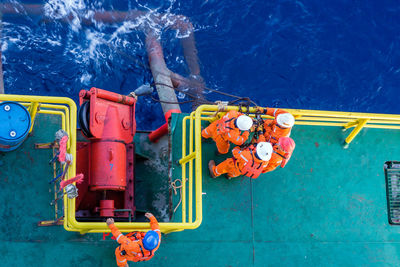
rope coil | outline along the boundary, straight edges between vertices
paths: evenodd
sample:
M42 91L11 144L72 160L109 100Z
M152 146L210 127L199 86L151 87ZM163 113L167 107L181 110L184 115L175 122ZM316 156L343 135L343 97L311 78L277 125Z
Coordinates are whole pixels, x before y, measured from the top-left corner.
M174 209L173 212L174 214L180 205L182 201L182 185L182 180L180 179L175 179L174 181L170 183L171 188L174 190L174 195L177 195L177 189L180 189L180 199L178 203ZM181 184L181 185L179 185L178 187L177 182L180 182Z

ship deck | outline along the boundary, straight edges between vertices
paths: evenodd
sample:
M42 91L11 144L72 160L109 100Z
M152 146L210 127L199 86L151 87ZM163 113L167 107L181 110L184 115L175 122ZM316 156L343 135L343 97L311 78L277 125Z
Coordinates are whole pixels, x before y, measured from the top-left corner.
M296 142L296 149L287 167L263 175L255 180L240 177L232 180L221 178L213 179L208 176L207 161L215 157L218 164L225 157L215 155L216 148L212 142L203 143L203 220L200 228L164 235L161 246L152 260L139 264L146 266L268 266L384 266L398 265L400 255L399 228L388 224L383 166L385 161L398 159L399 132L395 130L363 129L345 151L341 145L345 135L339 127L295 126L291 136ZM54 209L49 205L54 193L50 192L48 182L52 176L52 170L47 163L52 156L51 150L34 150L34 144L52 141L59 122L55 119L51 121L44 120L40 115L35 124L34 132L16 152L0 153L0 201L3 205L1 212L0 262L2 266L16 266L22 264L29 266L115 266L114 250L118 243L108 238L104 241L101 234L81 234L67 231L61 226L37 227L37 221L54 218ZM175 163L181 156L181 115L174 115L173 119L177 124L172 130L172 161L174 165L172 176L178 178L180 174L179 166ZM151 180L153 175L149 175L147 182L152 185L153 194L159 194L153 190L168 191L165 184L160 185ZM135 138L145 147L144 137L142 132ZM149 197L148 203L160 203ZM151 172L149 168L137 166Z

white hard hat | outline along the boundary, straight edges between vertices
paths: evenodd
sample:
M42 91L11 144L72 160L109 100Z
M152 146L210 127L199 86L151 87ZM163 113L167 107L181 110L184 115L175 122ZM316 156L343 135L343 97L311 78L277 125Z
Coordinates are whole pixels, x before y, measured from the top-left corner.
M273 149L271 143L267 142L261 142L257 144L256 149L257 156L262 160L265 161L269 161L272 155L273 151Z
M248 116L244 115L241 115L237 118L236 123L237 127L242 131L247 131L251 128L253 124L253 120Z
M289 113L282 113L284 114L279 114L276 119L277 119L277 123L282 127L287 128L291 128L294 124L295 120L293 116Z

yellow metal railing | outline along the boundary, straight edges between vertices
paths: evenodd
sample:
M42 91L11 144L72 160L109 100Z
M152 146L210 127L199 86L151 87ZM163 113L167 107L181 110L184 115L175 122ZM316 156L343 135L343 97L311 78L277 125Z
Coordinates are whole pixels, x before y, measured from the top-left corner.
M62 122L62 127L70 136L67 150L76 160L76 115L77 111L75 103L70 98L33 96L11 95L3 95L0 95L0 101L14 101L19 102L27 108L31 115L32 125L34 125L36 116L41 113L61 116ZM63 199L64 209L64 221L63 219L64 228L69 231L77 231L81 233L98 233L109 232L109 229L104 222L77 222L75 215L75 199L68 199L66 194ZM201 213L196 215L196 221L192 222L164 222L159 223L161 231L165 233L176 231L181 231L185 229L193 229L199 226L201 222ZM119 229L124 232L129 232L137 230L149 230L149 223L145 222L117 222L116 224ZM195 180L196 188L196 204L200 203L200 206L196 206L196 210L201 212L201 175L199 180ZM76 176L76 162L74 160L67 172L66 179ZM190 192L189 197L190 204L193 200L193 196ZM189 182L191 188L193 188L193 181L192 178ZM192 124L190 129L194 129ZM190 217L192 213L190 208ZM193 148L193 144L189 147ZM35 128L33 126L31 130Z
M189 115L183 118L182 127L182 157L179 161L182 169L182 191L181 200L182 224L191 229L200 226L202 219L202 165L201 130L201 122L206 121L211 122L221 117L227 112L231 110L238 110L238 106L230 106L224 107L223 111L218 112L218 105L202 105ZM354 127L353 130L344 141L344 146L347 147L348 145L363 128L400 129L400 115L360 113L348 112L322 111L312 110L285 109L293 115L296 119L295 125L324 126L333 126L340 127L344 130ZM195 207L196 217L193 223L193 192L195 192ZM250 108L248 112L250 116L254 117L257 110L256 108ZM265 119L272 119L272 116L262 115L261 117ZM186 135L189 131L189 137Z
M201 224L202 218L202 185L201 140L201 121L211 121L215 119L212 117L204 117L213 114L209 112L202 112L198 110L183 118L182 127L182 158L178 161L181 165L182 171L182 222L192 224L197 228ZM195 203L196 219L193 223L193 186L195 186ZM187 121L189 121L189 139L187 143ZM188 195L188 204L186 201L186 191ZM186 212L188 210L188 217L186 220ZM188 184L188 189L186 189L186 181ZM194 166L196 170L192 170ZM189 143L189 148L186 144ZM196 142L197 139L200 142ZM202 106L198 108L204 107Z
M202 195L201 186L202 174L201 143L201 121L206 121L211 122L223 116L227 111L239 109L235 106L229 106L225 107L223 112L218 112L218 105L202 105L194 112L183 118L182 129L182 157L179 161L182 169L182 206L181 210L182 214L182 223L195 223L196 227L200 225L202 218ZM285 109L293 115L296 119L296 125L323 126L333 126L340 127L344 130L354 127L353 130L344 141L344 146L347 147L348 145L363 128L400 129L400 115L373 114L367 113L341 112L291 109ZM195 204L196 216L195 222L193 222L193 185L195 182L195 194L196 200ZM249 112L250 116L254 117L257 110L256 108L250 108ZM189 121L189 137L187 137L187 121ZM260 116L265 119L272 118L271 116L264 115Z
M344 148L346 148L363 128L393 129L400 130L400 115L392 114L382 114L366 113L348 112L326 111L311 110L285 109L288 111L296 118L296 125L328 126L337 126L342 127L343 131L354 127L343 143Z
M190 155L186 156L187 123L188 119L190 121L189 128L189 139L193 141L195 136L197 140L201 140L201 135L200 124L196 129L194 124L195 112L194 112L183 119L182 126L182 140L186 140L182 142L182 154L185 159L183 165L188 164L190 174L187 180L188 188L186 186L186 178L182 179L181 200L182 220L179 222L159 222L161 232L166 233L185 230L186 229L194 229L201 225L202 219L202 200L201 157L201 146L199 151L196 149L193 153L193 142L189 142ZM105 223L93 222L76 222L75 224L81 233L98 233L111 232ZM121 232L142 231L149 230L149 222L117 222L116 225ZM193 193L194 191L196 217L195 221L192 220L193 212ZM75 206L68 207L69 213L69 217L75 216ZM195 167L197 175L193 180L193 162L196 158L197 162ZM182 177L186 177L186 168L182 168ZM187 220L186 218L186 214L187 210L189 215ZM197 161L200 157L200 162Z
M165 233L197 228L202 223L202 159L201 136L201 121L211 122L222 116L227 111L239 109L235 106L227 106L223 112L218 112L218 105L203 105L189 115L183 118L182 127L182 157L179 161L182 168L182 180L181 209L182 217L180 222L163 222L159 223L161 231ZM296 119L296 125L325 126L331 126L342 127L344 130L355 127L346 139L344 144L349 144L360 131L365 128L400 129L400 115L371 114L365 113L340 112L307 110L287 109ZM44 113L62 116L62 127L69 135L68 151L76 160L76 105L70 98L9 95L0 95L0 101L17 101L28 107L33 121L37 113ZM63 199L64 207L64 228L69 231L77 231L81 233L95 233L110 232L105 222L78 222L75 217L75 199L69 199L65 195ZM124 232L139 230L148 230L150 225L146 222L117 222L117 227ZM72 177L76 175L76 165L74 160L67 173L67 177ZM249 108L250 116L255 116L256 108ZM262 118L271 118L263 114Z
M0 94L0 101L12 101L19 102L27 108L31 116L31 126L30 133L34 128L35 121L37 114L43 114L61 116L61 128L68 133L69 137L67 145L67 152L73 155L73 158L76 159L76 114L77 110L75 102L72 99L63 97L56 97L34 96L20 95ZM76 172L76 164L74 159L66 174L65 179L67 179L75 176ZM64 220L64 227L68 229L67 220ZM64 217L66 217L66 209L64 209ZM64 196L64 206L67 196Z
M182 217L180 222L163 222L159 223L161 231L165 233L187 229L194 229L201 225L202 219L202 160L201 137L201 122L206 121L211 122L225 113L221 112L215 116L218 109L217 105L203 105L189 115L183 118L182 127L182 157L179 161L182 168L182 180L181 209ZM294 110L288 109L296 118L296 125L335 126L340 126L345 128L356 127L347 140L350 142L363 127L396 129L400 129L400 115L390 115L359 113L333 112L325 111L299 110ZM63 226L68 230L73 231L78 231L82 233L95 233L110 232L105 223L97 222L78 222L75 218L75 200L64 198L66 210L66 219ZM126 232L138 230L148 230L150 225L146 222L119 222L115 224L122 232ZM228 106L225 111L238 110L238 107ZM256 112L256 108L250 108L251 117ZM195 220L192 219L195 211ZM267 119L270 116L262 116Z
M330 111L312 110L290 109L284 109L292 114L296 120L295 125L322 126L331 126L342 127L343 132L344 131L350 128L354 128L344 141L344 146L347 147L360 131L364 128L393 129L400 130L400 115L394 114L380 114L368 113L348 112ZM218 109L217 105L203 105L205 106L200 106L202 115L207 114L212 115L208 118L213 120L218 119L213 116ZM225 111L238 110L238 107L233 106L229 106L224 109ZM249 108L250 116L254 116L257 108ZM220 112L217 117L221 117L225 112ZM271 116L263 115L262 118L272 118ZM202 121L206 118L201 117Z

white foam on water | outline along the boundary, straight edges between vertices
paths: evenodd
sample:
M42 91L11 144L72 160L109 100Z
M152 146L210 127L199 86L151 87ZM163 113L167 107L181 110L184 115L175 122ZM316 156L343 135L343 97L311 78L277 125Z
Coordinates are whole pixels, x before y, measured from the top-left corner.
M49 38L47 38L47 42L53 46L61 46L62 45L60 41L56 40L58 41L53 40Z
M179 100L180 99L184 99L186 96L187 95L182 92L179 92L177 96Z
M97 58L100 52L99 51L96 47L104 43L103 39L104 41L103 36L105 35L99 32L94 32L90 30L86 30L85 32L86 34L86 38L89 42L89 44L88 51L91 58Z
M81 22L80 17L82 13L86 8L86 6L83 0L48 0L44 6L45 15L50 18L55 19L62 19L66 18L66 19L70 20L70 25L73 31L77 31L81 29Z
M1 45L1 51L4 52L8 49L8 43L7 42L3 42Z
M83 74L82 75L80 79L80 82L85 85L90 85L91 80L92 76L92 75L87 72L86 72Z

